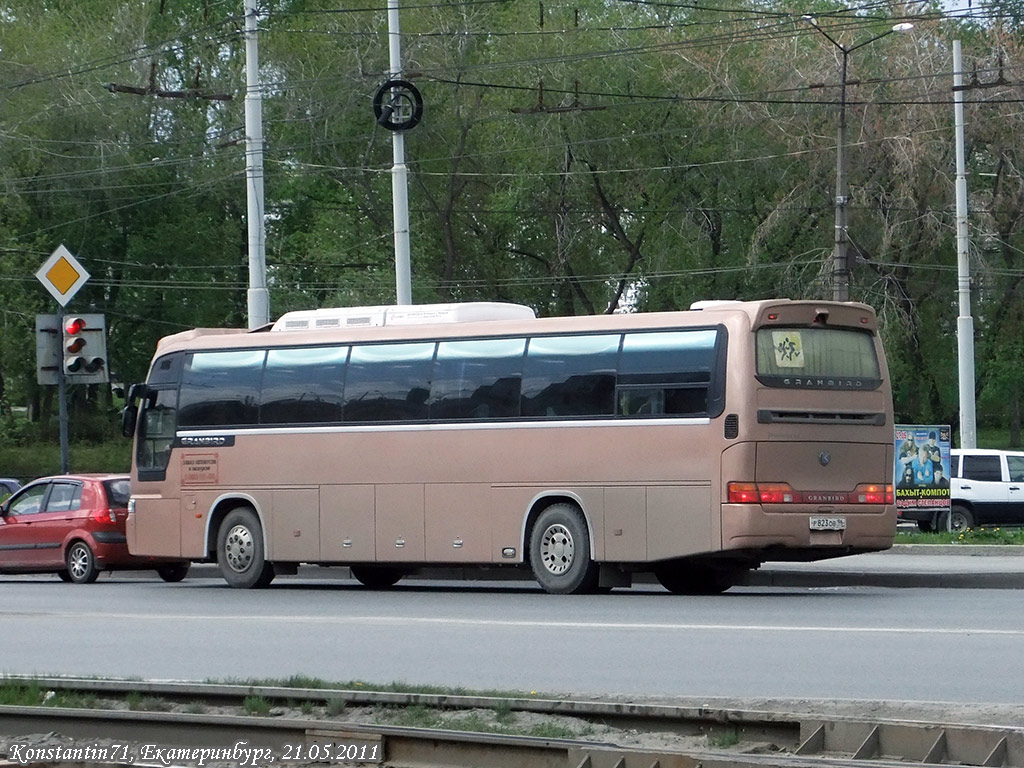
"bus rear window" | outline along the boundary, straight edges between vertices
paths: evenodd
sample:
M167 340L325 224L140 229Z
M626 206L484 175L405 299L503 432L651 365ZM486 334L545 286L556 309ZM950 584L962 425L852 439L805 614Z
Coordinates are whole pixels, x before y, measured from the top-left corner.
M874 389L881 385L881 374L872 334L866 332L833 328L798 328L769 327L758 329L756 349L757 379L766 386L813 389Z

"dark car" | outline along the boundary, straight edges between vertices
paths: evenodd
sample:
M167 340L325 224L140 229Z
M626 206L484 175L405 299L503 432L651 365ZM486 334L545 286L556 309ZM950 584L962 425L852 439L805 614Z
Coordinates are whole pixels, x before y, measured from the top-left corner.
M154 569L167 582L182 581L188 570L189 562L132 556L128 550L125 532L130 486L128 475L90 474L45 477L29 483L0 504L0 573L56 572L62 580L77 583L92 583L103 570Z
M6 498L20 488L21 484L17 480L12 478L0 477L0 501Z

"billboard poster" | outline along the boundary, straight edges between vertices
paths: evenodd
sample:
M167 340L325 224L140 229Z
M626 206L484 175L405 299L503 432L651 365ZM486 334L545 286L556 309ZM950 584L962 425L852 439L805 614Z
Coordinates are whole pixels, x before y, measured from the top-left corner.
M931 509L948 509L950 505L950 465L951 431L950 426L928 425L896 425L895 430L895 458L894 477L896 488L896 505L898 509L924 508Z

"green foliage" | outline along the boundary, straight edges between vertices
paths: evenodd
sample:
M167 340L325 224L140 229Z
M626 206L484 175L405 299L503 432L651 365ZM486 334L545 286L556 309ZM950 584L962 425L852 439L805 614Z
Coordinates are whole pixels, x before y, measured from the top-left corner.
M529 304L544 315L679 309L701 298L830 297L839 61L835 45L799 18L810 11L831 25L834 2L753 4L745 14L692 6L583 0L566 5L526 3L428 4L402 9L404 67L426 99L424 121L406 134L414 301L506 300ZM159 337L197 326L245 326L248 270L244 165L244 50L237 9L203 0L162 3L72 0L55 13L50 2L24 0L0 20L3 48L0 174L6 192L0 202L0 445L56 441L55 393L35 383L34 315L55 310L33 273L59 243L67 244L93 276L68 308L107 314L112 377L121 385L143 380ZM856 261L851 294L877 308L881 318L900 421L957 423L952 135L948 98L949 40L964 39L966 63L984 79L1020 65L1019 0L1005 0L998 23L958 19L919 25L910 36L882 35L893 20L864 15L827 28L850 51L847 95L849 232ZM272 0L261 4L260 49L264 97L267 270L272 312L328 305L387 304L394 300L391 188L392 136L372 120L371 101L389 66L384 9L341 12L323 0ZM1021 443L1022 285L1024 174L1019 170L1024 118L1000 89L979 90L968 130L980 425L1007 429L1011 446ZM117 407L106 387L88 387L71 393L72 445L103 442L117 435ZM28 425L9 419L12 406L26 409Z
M16 444L0 441L0 474L18 478L24 482L37 477L61 473L59 444L47 442ZM117 440L99 444L73 443L69 452L69 472L129 472L131 443L122 437Z
M0 705L7 706L37 706L42 703L43 694L37 682L17 682L5 680L0 685Z

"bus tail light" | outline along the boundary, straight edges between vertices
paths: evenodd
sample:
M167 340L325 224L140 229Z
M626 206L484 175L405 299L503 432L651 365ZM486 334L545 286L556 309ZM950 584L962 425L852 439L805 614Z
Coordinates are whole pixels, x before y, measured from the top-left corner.
M861 484L856 487L850 500L852 503L867 504L894 504L894 491L892 485Z
M858 484L853 492L815 491L795 491L789 484L776 482L768 483L729 482L727 488L728 503L743 504L860 504L882 505L895 503L893 485L879 484Z
M798 500L790 485L783 483L753 483L732 482L728 483L728 503L743 503L747 504L754 503L773 504L792 503Z

